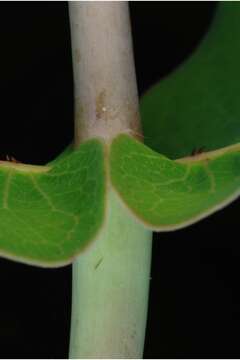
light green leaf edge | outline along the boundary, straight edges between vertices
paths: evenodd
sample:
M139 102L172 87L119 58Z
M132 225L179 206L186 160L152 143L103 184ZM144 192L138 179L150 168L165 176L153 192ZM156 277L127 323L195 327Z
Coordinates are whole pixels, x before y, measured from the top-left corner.
M95 239L104 223L105 215L106 178L105 159L105 146L101 140L93 139L82 144L78 149L73 151L69 148L56 160L45 166L34 166L1 161L0 166L0 255L7 258L34 265L53 267L67 265Z
M194 223L221 209L234 200L240 195L240 144L233 145L222 149L184 158L174 161L152 150L143 144L127 135L120 135L112 141L110 152L110 178L114 188L124 203L130 210L133 215L147 227L156 231L169 231L179 229Z

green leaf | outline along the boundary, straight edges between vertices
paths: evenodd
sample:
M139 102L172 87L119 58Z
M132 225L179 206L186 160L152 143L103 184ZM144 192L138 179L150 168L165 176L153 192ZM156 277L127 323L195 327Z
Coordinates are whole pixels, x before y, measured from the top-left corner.
M194 149L204 147L205 151L216 149L240 142L240 103L239 99L240 89L240 72L239 68L240 60L240 2L223 2L218 4L214 19L208 33L190 58L169 76L161 81L144 95L141 101L141 113L146 144L153 149L173 159L189 155Z
M104 220L105 204L105 189L104 146L100 141L95 139L82 144L76 151L69 149L55 161L45 167L1 162L0 175L0 255L27 263L45 266L57 266L67 264L95 238Z
M177 229L193 223L222 208L239 196L240 192L240 144L215 151L189 157L178 161L174 161L152 150L143 144L126 135L120 135L112 141L110 156L110 172L112 184L124 202L138 219L151 229L160 231Z

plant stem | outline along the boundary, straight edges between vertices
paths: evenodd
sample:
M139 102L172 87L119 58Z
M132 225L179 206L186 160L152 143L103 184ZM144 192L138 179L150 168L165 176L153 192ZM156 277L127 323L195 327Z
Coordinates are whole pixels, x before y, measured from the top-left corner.
M73 266L72 333L70 351L70 358L138 358L142 357L144 341L148 299L149 276L151 253L151 233L135 222L121 205L116 195L112 191L109 201L110 205L108 222L99 239L95 242L94 247L78 259Z
M69 2L73 60L75 108L75 144L77 145L83 140L97 136L109 139L121 132L141 133L140 126L137 89L133 56L130 27L127 3L121 2L99 2Z
M142 358L147 312L151 256L151 232L135 221L128 211L121 203L109 185L107 200L107 220L99 237L78 259L73 265L72 321L71 325L70 358ZM120 132L128 132L135 136L140 133L140 125L138 107L138 101L127 3L122 2L71 2L69 6L70 12L75 92L75 145L89 138L100 136L107 142Z

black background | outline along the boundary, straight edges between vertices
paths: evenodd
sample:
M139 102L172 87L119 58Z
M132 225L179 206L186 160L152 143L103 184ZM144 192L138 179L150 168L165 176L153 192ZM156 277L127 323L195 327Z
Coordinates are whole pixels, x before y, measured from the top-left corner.
M240 257L238 218L240 203L236 201L227 208L189 228L172 233L154 235L152 274L149 313L144 358L189 358L240 357L239 333L240 321L240 295L239 291ZM38 2L6 3L1 2L0 9L0 152L2 159L8 154L25 163L43 164L51 160L66 147L73 137L73 85L69 26L67 4L60 2ZM71 294L71 267L51 270L28 266L0 258L0 358L63 358L68 356ZM207 30L214 13L216 3L180 2L132 2L130 5L138 86L141 95L151 85L170 72L189 55Z

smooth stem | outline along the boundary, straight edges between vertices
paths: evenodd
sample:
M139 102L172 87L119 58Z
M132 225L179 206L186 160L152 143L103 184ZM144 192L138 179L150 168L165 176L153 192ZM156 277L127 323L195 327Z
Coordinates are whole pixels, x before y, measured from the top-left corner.
M135 222L122 206L113 191L109 197L109 217L105 229L90 251L79 258L73 266L72 328L70 350L70 358L141 358L143 353L147 313L150 264L151 256L151 233Z
M137 358L142 357L146 322L150 273L151 247L151 240L152 234L134 219L120 201L108 183L107 206L107 219L99 238L83 253L73 265L72 313L70 347L70 358ZM135 136L141 133L138 108L138 100L133 58L128 10L127 2L69 2L72 43L75 95L75 145L77 146L86 139L98 136L104 138L107 144L115 135L121 132L126 132Z
M128 4L124 2L70 2L69 7L71 30L74 79L75 133L75 144L77 145L82 141L99 135L105 139L110 139L120 132L131 132L138 135L141 131L140 126L138 99L131 36L128 8Z

